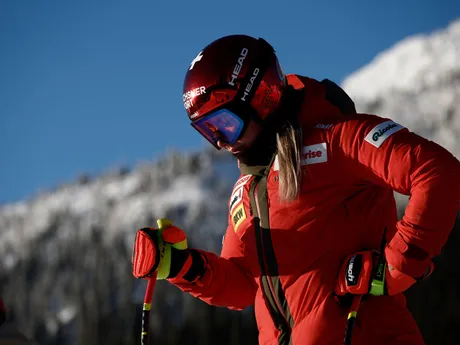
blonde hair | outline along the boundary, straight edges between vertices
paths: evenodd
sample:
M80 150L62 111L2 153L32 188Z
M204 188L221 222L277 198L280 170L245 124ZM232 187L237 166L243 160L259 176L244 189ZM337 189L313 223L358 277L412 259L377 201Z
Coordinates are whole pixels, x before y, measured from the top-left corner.
M279 166L279 197L281 201L291 202L299 196L302 177L301 160L303 137L302 130L296 120L291 119L290 121L286 121L281 128L276 134L278 160Z

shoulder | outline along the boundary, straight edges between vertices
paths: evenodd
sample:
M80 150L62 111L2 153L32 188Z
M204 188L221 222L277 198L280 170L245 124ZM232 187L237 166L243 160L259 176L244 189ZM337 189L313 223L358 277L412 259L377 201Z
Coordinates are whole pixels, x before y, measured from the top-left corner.
M328 148L334 152L352 152L363 149L379 149L390 138L397 137L401 133L409 132L407 128L391 119L371 114L351 114L349 115L324 121L317 121L308 127L304 128L304 137L307 142L314 140L327 143Z
M357 113L354 102L348 94L336 83L328 79L324 79L320 81L312 78L296 75L289 75L288 80L289 84L295 88L303 90L303 99L299 115L300 121L302 126L307 126L320 121L329 121L349 116Z
M363 137L365 141L378 147L390 136L399 131L406 128L392 119L371 114L351 114L351 115L335 121L332 127L331 136L345 139L348 138L356 138Z

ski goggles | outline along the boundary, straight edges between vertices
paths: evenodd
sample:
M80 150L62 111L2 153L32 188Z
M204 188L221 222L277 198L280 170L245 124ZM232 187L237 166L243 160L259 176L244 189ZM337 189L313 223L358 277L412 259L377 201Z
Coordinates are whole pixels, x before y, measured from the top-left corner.
M215 147L220 149L217 145L217 141L222 141L228 144L233 144L240 136L244 127L245 121L234 113L227 109L220 109L209 114L192 122L191 125Z

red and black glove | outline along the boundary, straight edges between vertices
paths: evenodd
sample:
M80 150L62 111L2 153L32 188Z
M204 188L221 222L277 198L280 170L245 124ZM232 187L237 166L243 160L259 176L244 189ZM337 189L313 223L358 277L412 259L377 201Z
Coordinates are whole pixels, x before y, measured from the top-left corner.
M337 284L334 292L339 296L342 296L347 294L362 295L369 293L372 281L375 274L375 268L378 264L379 254L375 251L368 250L366 251L359 252L349 255L343 262L339 272Z
M162 223L167 225L163 229L151 228L142 228L137 232L133 249L132 262L132 269L134 277L142 279L148 278L157 270L157 279L177 279L189 282L195 282L203 276L205 269L205 264L204 259L198 251L188 248L185 232L181 229L175 226L169 220L161 219Z
M349 255L344 261L339 272L338 281L335 290L336 295L341 296L350 294L355 295L366 295L368 294L376 296L387 295L394 295L405 291L419 280L426 278L433 271L433 265L423 277L416 279L401 272L392 266L388 264L384 256L380 255L377 251L368 250Z

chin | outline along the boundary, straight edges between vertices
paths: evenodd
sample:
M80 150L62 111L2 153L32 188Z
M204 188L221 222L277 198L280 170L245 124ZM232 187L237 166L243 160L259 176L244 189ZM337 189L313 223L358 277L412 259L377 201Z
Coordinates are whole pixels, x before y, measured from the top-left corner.
M231 147L229 151L228 149L229 152L235 155L236 154L240 154L247 150L247 146L245 144L241 143L236 143L239 144L234 146L236 147Z

